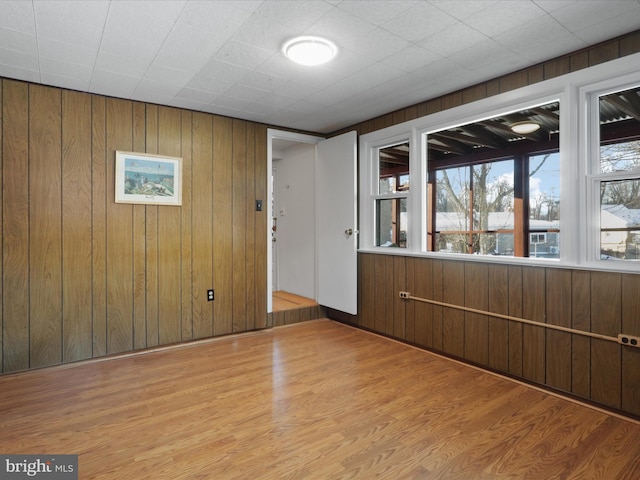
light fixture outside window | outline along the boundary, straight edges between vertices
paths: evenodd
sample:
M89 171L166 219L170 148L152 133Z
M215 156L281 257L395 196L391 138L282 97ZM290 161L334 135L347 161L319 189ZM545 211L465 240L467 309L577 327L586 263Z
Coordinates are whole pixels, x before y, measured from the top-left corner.
M302 65L309 66L314 66L326 63L333 59L337 53L337 47L331 42L323 38L310 36L302 36L291 39L283 45L283 53L291 60Z
M518 122L511 125L510 127L513 132L520 134L528 134L532 133L536 131L540 128L540 124L532 121L521 121L523 122Z

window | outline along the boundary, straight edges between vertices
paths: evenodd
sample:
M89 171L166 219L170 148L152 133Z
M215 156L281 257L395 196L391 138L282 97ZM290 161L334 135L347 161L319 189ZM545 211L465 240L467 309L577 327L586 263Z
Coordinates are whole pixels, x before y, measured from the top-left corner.
M599 246L600 260L640 260L640 87L628 89L599 96L598 104L599 134L599 151L598 174L594 177L599 186L593 190L598 194L600 231Z
M562 266L636 272L640 258L640 72L637 68L640 53L448 109L360 136L359 251L431 257L455 257L474 261L534 265L556 262Z
M410 187L409 166L409 142L399 144L378 149L377 163L378 190L376 196L376 246L406 248L407 244L408 221L407 214L407 196Z
M560 102L552 102L469 124L427 134L428 189L431 193L427 202L427 209L430 220L427 227L427 251L433 251L481 255L532 256L543 258L559 258L559 144ZM530 240L541 236L549 240L543 243ZM530 129L517 132L518 126ZM535 231L538 236L528 235Z

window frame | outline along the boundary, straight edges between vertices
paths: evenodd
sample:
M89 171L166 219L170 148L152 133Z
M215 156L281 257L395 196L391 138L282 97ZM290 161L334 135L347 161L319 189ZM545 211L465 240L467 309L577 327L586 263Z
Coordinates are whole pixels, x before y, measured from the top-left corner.
M584 126L584 135L586 140L583 145L583 156L586 160L585 164L586 190L586 202L589 206L585 219L586 253L586 263L594 268L602 268L613 269L617 271L638 271L638 261L613 260L606 260L601 257L601 215L600 194L602 182L640 179L640 170L635 170L609 173L600 171L601 158L600 153L601 131L599 119L600 113L600 97L612 93L640 87L640 71L630 74L607 79L580 88L579 95L583 108L581 112L585 119Z
M637 271L638 263L602 261L595 254L594 244L599 245L599 206L594 200L596 176L593 167L599 147L599 118L592 120L593 100L606 90L613 91L623 90L640 84L640 73L632 66L640 63L640 53L638 53L548 80L425 116L360 136L360 242L359 251L364 252L445 258L467 261L596 269L614 271ZM464 254L426 251L427 196L427 134L488 119L498 115L521 110L554 101L560 102L560 201L562 212L560 223L560 259L553 259ZM407 201L409 232L406 248L390 249L386 247L375 247L373 242L375 223L373 212L372 183L378 179L372 172L372 150L408 140L410 147L410 170L411 186Z

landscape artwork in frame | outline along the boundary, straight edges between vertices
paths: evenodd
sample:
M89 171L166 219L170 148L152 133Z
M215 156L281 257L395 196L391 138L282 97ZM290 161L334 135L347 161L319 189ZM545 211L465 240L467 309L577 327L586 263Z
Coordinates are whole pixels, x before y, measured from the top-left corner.
M181 206L182 159L177 157L171 157L129 152L116 151L116 182L115 203L122 203Z

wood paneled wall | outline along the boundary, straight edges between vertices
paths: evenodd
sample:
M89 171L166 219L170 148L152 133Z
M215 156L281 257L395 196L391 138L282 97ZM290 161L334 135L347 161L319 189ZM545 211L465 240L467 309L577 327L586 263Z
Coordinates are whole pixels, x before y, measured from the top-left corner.
M2 305L0 316L0 371L7 372L52 365L189 340L266 327L266 211L255 212L255 199L267 200L266 126L259 124L180 109L111 98L4 79L0 81L1 115L1 185ZM114 203L114 166L116 149L183 157L183 203L182 207L118 204ZM205 291L215 289L215 300L208 303Z
M640 349L620 345L613 342L425 303L399 298L399 291L408 291L413 296L510 316L616 337L620 332L640 337L640 275L485 263L360 253L359 258L359 279L360 283L359 316L350 320L359 326L485 367L578 396L640 417Z

